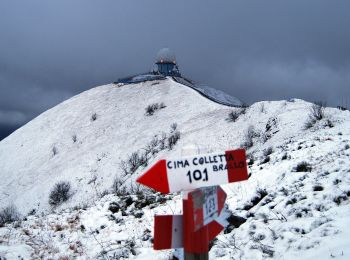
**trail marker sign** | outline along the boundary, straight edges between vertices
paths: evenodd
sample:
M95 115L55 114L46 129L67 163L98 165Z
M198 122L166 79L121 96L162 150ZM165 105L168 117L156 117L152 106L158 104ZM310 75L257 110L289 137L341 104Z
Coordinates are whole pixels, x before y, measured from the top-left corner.
M186 190L192 190L203 187L213 186L246 180L248 179L246 156L244 148L220 153L215 153L203 155L199 155L177 159L165 160L160 160L141 176L137 180L137 182L163 193L168 193Z
M208 257L209 246L209 242L213 239L223 230L225 225L222 221L220 217L226 198L226 194L219 185L246 180L248 179L246 156L244 148L225 152L179 158L181 159L161 160L157 162L141 176L137 180L137 182L163 193L183 191L188 195L183 197L183 215L173 215L155 216L154 237L154 249L159 250L183 247L185 252L185 259L192 259L192 254L197 256L196 260L200 255Z
M183 215L156 215L154 223L154 243L153 248L156 250L160 250L180 248L184 247L183 232ZM208 235L208 243L218 235L224 228L226 224L219 220L210 222L205 228ZM198 234L203 230L197 230Z
M188 194L189 206L190 214L194 217L192 218L193 224L193 231L196 231L218 218L221 213L222 209L223 209L226 198L226 194L220 186L214 186L212 187L208 187L197 189L193 191Z

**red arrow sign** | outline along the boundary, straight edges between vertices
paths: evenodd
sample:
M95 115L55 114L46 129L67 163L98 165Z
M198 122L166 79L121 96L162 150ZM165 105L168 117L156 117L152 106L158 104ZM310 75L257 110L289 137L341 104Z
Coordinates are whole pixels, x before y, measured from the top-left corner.
M154 250L163 250L167 249L180 248L184 247L183 232L183 215L161 215L155 216L154 229ZM203 237L203 233L207 239L204 244L207 246L209 242L213 239L224 229L223 225L216 221L212 221L207 225L193 234L196 237Z
M185 190L191 190L202 187L212 186L246 180L248 179L248 175L245 151L244 149L240 149L219 153L211 153L213 154L200 155L171 160L160 160L141 176L137 180L139 183L154 189L160 192L165 193L175 192Z
M212 186L214 187L209 187L198 189L189 193L188 195L189 205L189 215L194 216L192 218L194 231L196 231L208 224L214 220L220 215L225 203L226 198L226 194L223 189L219 186Z

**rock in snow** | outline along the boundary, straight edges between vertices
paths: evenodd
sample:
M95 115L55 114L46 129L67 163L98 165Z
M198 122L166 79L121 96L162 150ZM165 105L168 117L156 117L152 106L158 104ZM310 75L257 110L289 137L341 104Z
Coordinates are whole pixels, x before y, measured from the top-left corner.
M350 258L350 205L350 112L326 107L324 118L305 129L305 122L309 120L311 104L301 100L258 102L245 109L229 107L212 102L194 90L168 79L126 85L112 84L95 88L82 93L45 112L0 142L0 209L10 205L17 207L22 220L4 224L0 229L0 259L36 258L71 259L168 259L175 251L152 251L153 215L181 213L181 198L179 194L161 195L135 185L135 178L159 158L178 157L188 152L186 146L201 153L227 150L247 146L250 177L248 181L223 186L228 195L227 204L223 217L231 221L237 219L244 220L237 225L231 222L227 229L219 235L210 251L210 259L262 259L266 258L285 259L328 259L333 258L346 259ZM69 198L58 205L49 205L49 195L56 183L63 181L70 183ZM146 107L157 107L151 115L146 115ZM239 116L233 121L228 117L232 111Z

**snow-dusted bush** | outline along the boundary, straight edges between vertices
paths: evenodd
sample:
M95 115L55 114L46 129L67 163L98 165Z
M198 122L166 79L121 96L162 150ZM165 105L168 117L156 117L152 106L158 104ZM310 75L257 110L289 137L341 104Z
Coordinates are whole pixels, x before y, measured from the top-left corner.
M137 151L138 152L134 152L130 155L128 157L126 161L122 161L120 165L120 166L124 173L126 175L135 173L138 168L142 166L144 167L148 165L148 158L146 153L144 153Z
M56 183L50 193L49 198L49 204L53 206L57 206L68 200L72 195L71 192L71 185L69 182L65 181L61 181L57 183Z
M91 116L91 121L95 121L97 118L97 114L95 113L94 112Z
M305 122L304 127L306 129L308 129L314 126L316 122L321 120L326 117L325 116L324 110L326 105L324 102L322 102L318 101L320 102L315 102L311 107L309 112L307 121Z
M310 114L314 119L318 121L324 118L325 116L324 111L326 104L326 103L319 101L313 104L310 111Z
M58 150L56 146L53 146L52 148L52 152L53 156L57 155L58 154Z
M175 146L177 142L180 138L180 133L177 129L177 124L175 123L174 122L171 126L170 134L167 139L167 141L168 149L171 150Z
M258 134L255 129L254 126L250 125L248 128L246 134L245 132L244 140L244 144L243 142L242 146L247 149L252 147L253 145L253 139L258 136Z
M260 112L262 113L266 113L265 105L266 104L262 103L260 105Z
M235 122L239 117L240 116L244 114L245 114L246 110L246 108L239 108L238 110L234 110L229 113L228 116L227 121L231 122Z
M157 110L162 109L166 107L164 103L163 102L161 103L155 103L148 105L145 109L147 117L148 116L150 116L154 114Z
M304 161L304 162L299 163L295 168L295 171L298 172L311 172L312 168L312 166L308 163Z
M263 151L263 155L266 156L271 155L273 152L273 148L271 147L269 147Z
M1 228L4 224L13 222L19 220L19 213L14 205L10 205L0 210L0 226Z
M138 151L132 153L126 160L121 160L120 167L124 173L125 177L127 175L133 174L141 167L145 167L148 165L148 161L158 153L163 150L168 148L170 151L174 147L180 138L180 133L177 129L177 125L175 122L171 127L169 135L162 133L160 138L158 135L154 136L152 140L145 147Z
M333 122L329 119L327 119L325 123L325 126L331 128L335 127L334 126Z

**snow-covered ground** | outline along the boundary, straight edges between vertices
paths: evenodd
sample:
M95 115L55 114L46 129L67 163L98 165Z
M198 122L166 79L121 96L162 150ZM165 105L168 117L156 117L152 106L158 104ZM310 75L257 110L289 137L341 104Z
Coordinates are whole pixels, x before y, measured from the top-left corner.
M301 100L257 102L244 111L214 103L191 89L169 79L129 85L108 85L95 88L74 97L47 111L0 142L0 208L12 204L16 206L24 219L6 225L0 229L0 259L36 258L69 259L73 258L90 259L169 259L174 251L156 251L152 250L153 215L181 213L181 196L177 194L161 196L144 189L136 195L111 193L113 182L116 178L134 194L137 190L134 179L146 169L140 166L133 174L125 175L120 164L134 152L143 153L153 140L171 135L171 124L176 123L181 137L172 149L161 149L157 146L156 152L148 155L150 164L161 158L181 156L189 145L196 147L202 153L238 148L248 143L247 132L251 133L252 147L248 148L250 177L248 181L222 186L228 194L227 205L224 215L231 224L218 237L210 251L210 259L262 259L271 257L277 259L350 259L350 209L349 205L350 193L350 112L329 108L325 108L325 117L309 129L304 127L309 115L311 104ZM74 193L68 201L57 207L49 206L49 194L56 182L64 180L70 182ZM155 103L164 103L165 107L155 110L153 115L146 115L145 107ZM231 111L241 115L234 121L228 119Z

